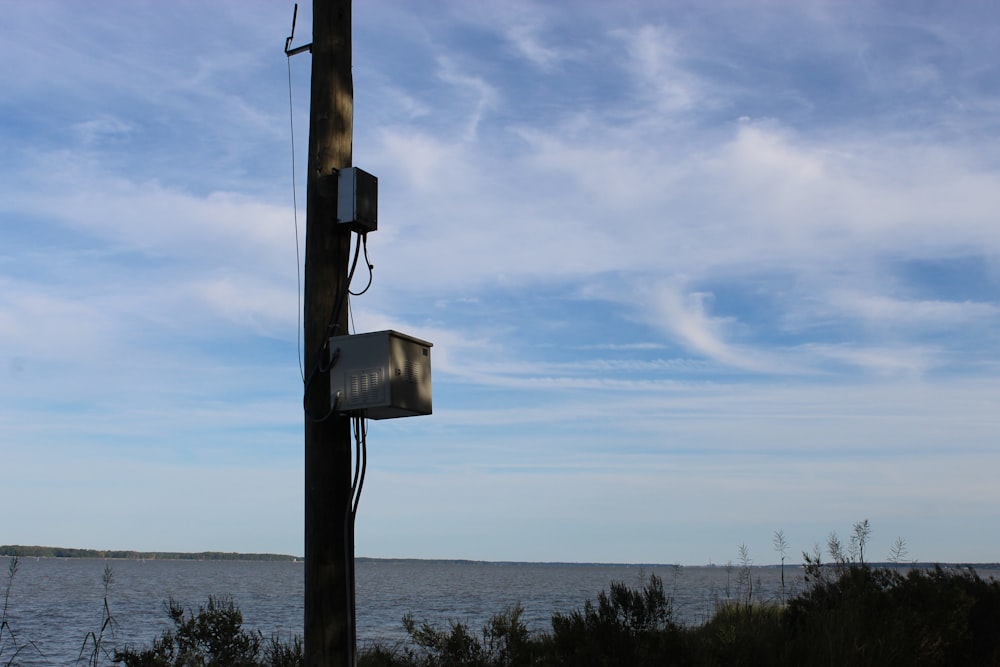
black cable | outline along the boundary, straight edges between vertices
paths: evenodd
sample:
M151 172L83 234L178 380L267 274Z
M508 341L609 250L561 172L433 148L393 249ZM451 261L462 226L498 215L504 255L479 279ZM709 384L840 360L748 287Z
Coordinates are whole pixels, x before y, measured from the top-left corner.
M355 468L351 483L352 499L352 507L353 505L353 499L356 495L358 481L360 477L361 455L361 443L359 417L354 416L351 420L355 443Z
M355 481L352 485L354 495L351 513L353 519L356 515L366 474L367 462L367 421L365 417L355 417L355 436L357 453L357 457L355 473ZM360 475L358 472L358 465L360 465Z
M350 290L350 285L353 279L360 253L363 235L359 234L355 246L354 256L348 274L344 288L339 294L327 326L327 331L329 335L334 335L339 324L340 314L345 302L351 293Z
M312 423L320 423L325 421L331 417L337 409L339 405L339 397L338 397L331 401L330 409L321 417L317 418L312 417L309 413L308 407L306 403L306 398L307 396L304 392L303 401L303 407L306 418Z
M364 289L359 292L348 292L354 296L360 296L367 292L372 284L373 278L373 265L369 260L367 248L367 232L361 235L363 242L364 255L369 272L369 277L368 282Z
M340 351L338 347L330 356L331 358L328 365L324 368L322 365L322 359L318 359L316 365L312 370L308 378L304 383L303 398L303 407L306 417L310 422L317 423L325 421L333 414L339 403L339 396L331 401L330 409L320 418L314 418L309 413L307 402L309 390L313 381L318 374L327 372L338 362ZM319 354L323 355L323 349Z
M348 612L352 621L351 628L356 634L356 584L354 550L354 529L358 504L366 473L367 461L367 447L366 438L367 428L366 419L362 416L354 416L352 422L356 448L355 461L355 469L351 489L353 497L352 504L345 513L344 520L345 559L347 565L347 574L352 592L348 600ZM351 640L351 646L356 645L356 635Z
M316 362L308 376L304 381L303 404L306 416L311 422L322 422L329 418L335 410L335 405L331 405L331 409L323 416L319 418L315 418L310 415L306 403L309 390L316 375L328 372L336 362L336 357L325 363L324 358L329 355L324 354L328 348L330 334L335 333L339 325L340 314L345 302L349 299L350 289L350 284L353 278L361 251L362 241L362 235L358 233L358 238L355 245L354 257L343 288L339 293L326 328L326 332L316 357Z
M297 182L296 173L294 119L291 62L290 57L287 58L288 66L288 77L291 145L291 161L293 200L293 215L295 234L298 314L297 319L297 353L301 379L305 382L304 362L302 356L302 290L301 261L299 247L299 234L297 208ZM293 16L293 34L294 30L295 14L297 14L297 4ZM288 44L286 41L286 53ZM289 37L288 42L293 38Z
M346 596L346 611L348 615L351 635L348 645L350 651L355 650L357 644L356 629L356 584L355 561L354 526L355 526L354 515L349 506L345 511L343 528L344 532L344 554L345 572L350 595ZM353 656L349 656L348 664L355 664Z

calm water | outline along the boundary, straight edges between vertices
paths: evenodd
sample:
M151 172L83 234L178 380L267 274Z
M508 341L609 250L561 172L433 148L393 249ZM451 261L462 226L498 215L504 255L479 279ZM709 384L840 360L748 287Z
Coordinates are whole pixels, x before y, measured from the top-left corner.
M7 619L21 644L30 639L45 656L29 650L21 654L21 664L29 666L74 664L87 633L100 631L103 613L103 572L108 564L114 573L109 593L110 610L119 623L115 645L145 646L170 626L163 602L172 597L188 609L206 603L209 595L230 596L244 614L244 628L261 630L265 636L301 634L303 613L303 564L288 562L190 561L146 561L79 559L22 559L11 592ZM615 580L637 587L652 573L659 575L674 599L678 617L689 624L705 621L717 601L740 594L738 568L602 565L528 564L426 561L360 560L357 564L357 616L359 643L375 640L394 642L405 638L400 618L407 613L445 628L450 620L465 622L477 629L493 614L520 601L530 629L548 629L552 613L576 610ZM753 567L754 599L771 600L781 596L780 569ZM803 589L801 568L785 566L786 589L790 594ZM5 586L8 559L0 557L0 594ZM0 655L0 664L6 663L10 653Z

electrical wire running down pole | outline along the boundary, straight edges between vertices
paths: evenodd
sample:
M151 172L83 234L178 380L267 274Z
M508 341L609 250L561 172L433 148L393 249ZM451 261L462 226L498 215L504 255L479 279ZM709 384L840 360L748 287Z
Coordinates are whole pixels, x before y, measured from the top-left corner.
M305 664L310 667L351 667L355 664L354 569L354 524L351 518L352 492L351 418L331 410L327 342L330 336L348 334L347 295L351 232L345 225L335 224L337 208L337 171L352 165L353 98L350 0L313 0L312 64L304 283L305 431L305 558L304 642Z

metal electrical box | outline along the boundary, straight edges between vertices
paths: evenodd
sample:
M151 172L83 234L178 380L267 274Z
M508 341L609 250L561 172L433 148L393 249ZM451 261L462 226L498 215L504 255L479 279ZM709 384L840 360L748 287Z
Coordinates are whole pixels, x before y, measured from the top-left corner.
M365 233L377 230L378 178L358 168L351 167L340 169L337 174L337 223L349 225L356 233Z
M392 330L378 332L334 337L329 338L330 370L330 389L332 408L336 412L362 414L371 420L432 414L432 397L430 343Z

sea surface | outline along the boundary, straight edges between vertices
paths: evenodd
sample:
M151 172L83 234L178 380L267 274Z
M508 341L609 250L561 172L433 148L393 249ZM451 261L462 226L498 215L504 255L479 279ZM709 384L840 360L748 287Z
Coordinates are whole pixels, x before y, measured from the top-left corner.
M7 577L9 559L0 556L0 596L11 583L7 611L8 629L14 631L18 644L33 643L18 656L17 663L28 667L77 664L87 636L100 634L105 615L104 573L108 567L112 577L107 592L108 609L116 621L113 636L108 628L104 633L105 646L146 646L171 626L164 604L171 598L190 610L207 603L209 596L230 597L243 613L244 627L287 639L303 630L303 563L288 561L110 560L96 559L22 558L12 582ZM614 581L640 588L652 573L659 576L673 601L677 619L693 625L707 620L717 604L728 599L742 599L748 592L739 566L697 567L658 565L556 564L360 559L356 563L357 624L359 645L379 641L393 645L406 639L401 620L405 613L447 629L450 622L466 623L476 632L494 614L520 602L525 620L530 630L548 630L553 612L569 613L594 599ZM752 567L751 574L754 601L778 600L782 595L780 567ZM785 594L792 595L804 588L801 567L785 565ZM10 659L10 643L0 644L0 666Z

